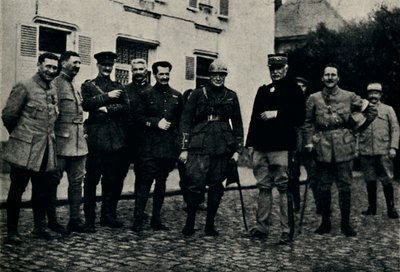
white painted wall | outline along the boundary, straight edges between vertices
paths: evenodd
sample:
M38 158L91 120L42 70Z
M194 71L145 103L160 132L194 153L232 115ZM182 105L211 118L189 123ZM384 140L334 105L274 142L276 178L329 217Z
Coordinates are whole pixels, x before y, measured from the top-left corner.
M0 106L2 110L12 87L16 82L17 34L17 24L32 24L35 16L39 16L66 23L76 25L79 29L75 35L84 35L92 38L92 56L97 52L105 50L116 51L116 40L118 35L122 35L157 41L161 44L149 55L149 69L152 62L159 60L169 60L173 65L170 82L171 86L181 91L195 86L195 80L185 80L185 56L194 56L194 50L203 50L217 53L228 64L229 72L226 85L237 92L241 103L244 122L246 133L250 117L252 104L258 87L269 80L266 62L267 53L273 53L274 43L274 5L272 0L230 0L229 17L227 21L220 20L217 15L218 9L218 0L210 0L213 7L212 14L207 15L200 11L194 12L187 9L188 0L168 0L166 4L155 3L153 12L161 14L161 19L156 19L124 11L122 3L134 5L138 0L31 0L4 0L0 3L2 10L1 54L0 85L1 95ZM97 74L96 62L92 57L91 66L82 66L81 70L76 79L77 86L81 84L85 79L94 78ZM220 34L200 30L195 28L194 22L202 25L206 25L222 29ZM1 125L0 141L6 141L9 135ZM32 68L26 69L26 76L34 74L36 69ZM77 50L77 43L70 45L69 50Z

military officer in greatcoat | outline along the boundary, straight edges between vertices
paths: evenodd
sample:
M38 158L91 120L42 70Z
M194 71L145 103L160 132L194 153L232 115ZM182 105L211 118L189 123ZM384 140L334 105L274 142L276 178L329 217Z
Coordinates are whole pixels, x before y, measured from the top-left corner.
M49 83L55 78L58 68L58 57L50 53L45 53L39 56L37 65L38 71L32 78L18 83L13 88L2 112L2 120L10 135L3 154L3 159L11 164L10 177L11 181L7 201L7 228L8 236L6 241L13 244L18 244L22 242L18 232L18 226L21 198L30 179L32 183L32 205L34 224L33 234L39 238L49 239L53 237L45 228L45 214L48 203L49 193L50 174L56 167L56 156L54 126L58 114L57 103L57 92Z
M122 191L126 170L124 165L126 142L126 117L129 111L129 100L120 83L113 81L110 77L117 55L113 52L105 51L94 54L99 72L95 79L84 82L81 88L83 99L82 105L84 110L89 112L89 116L85 123L85 127L87 134L87 140L89 151L86 164L86 175L84 179L84 207L86 223L86 228L92 232L95 232L95 216L96 186L102 178L102 202L100 224L106 226L113 228L120 228L123 224L117 217L117 205Z
M169 81L172 65L166 61L157 61L152 66L153 74L156 80L156 84L149 90L142 93L140 103L138 104L137 115L138 124L144 129L140 136L136 172L136 186L137 190L135 202L133 231L140 232L143 228L144 213L152 184L155 181L153 196L153 203L152 216L150 224L151 228L155 230L170 230L161 220L161 209L164 201L167 178L170 172L174 169L179 152L178 141L178 130L180 117L183 109L183 99L181 93L169 86Z
M251 235L255 237L260 237L267 236L270 228L270 220L273 202L272 188L276 186L279 193L279 198L281 234L279 241L282 244L290 242L293 236L293 217L289 212L292 204L289 200L288 181L289 152L296 150L297 144L297 134L296 129L303 124L305 116L305 104L302 92L296 83L294 79L287 76L288 68L289 70L287 54L268 54L268 67L271 75L272 83L266 85L262 85L258 90L254 102L252 114L246 144L252 157L253 165L253 171L259 189L259 193L255 227L250 230Z
M207 209L207 214L205 228L205 235L210 236L216 236L220 234L215 227L215 219L224 191L223 181L227 178L227 167L230 160L237 161L243 146L243 126L238 98L235 92L225 87L225 79L228 73L227 66L219 60L215 60L209 67L210 79L207 85L194 90L189 97L182 115L180 132L181 136L181 153L178 159L186 165L186 175L184 197L187 207L187 216L186 223L182 231L183 235L189 236L194 234L195 217L198 206L204 197L205 189L208 184Z
M58 105L60 113L56 122L55 127L57 158L57 169L53 172L51 185L50 189L51 193L50 204L47 211L48 223L49 228L54 231L63 234L70 232L86 232L83 224L80 218L80 210L82 195L82 185L85 172L85 164L88 151L86 140L84 136L82 98L80 91L75 85L73 79L79 73L81 63L79 54L73 51L65 51L60 57L61 73L51 82L58 94ZM64 170L67 174L69 184L68 189L68 197L70 216L66 231L64 227L58 223L56 212L57 188L63 175Z

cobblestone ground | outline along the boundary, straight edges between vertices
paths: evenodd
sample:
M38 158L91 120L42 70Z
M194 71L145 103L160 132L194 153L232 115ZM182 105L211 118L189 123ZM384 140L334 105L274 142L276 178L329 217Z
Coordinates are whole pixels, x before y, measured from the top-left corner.
M215 238L205 237L203 233L205 211L200 212L195 226L199 229L193 237L185 238L180 234L185 218L182 208L182 199L180 195L166 198L163 213L166 222L172 229L168 232L157 232L147 228L140 236L130 230L133 211L133 200L121 200L119 207L119 214L125 221L124 228L116 230L97 226L97 234L73 234L65 238L60 238L50 241L45 241L32 238L30 234L32 227L32 209L22 209L20 230L24 236L24 243L20 246L12 246L1 243L0 264L0 271L159 271L372 271L400 271L400 233L399 220L389 220L386 215L386 210L381 185L378 194L378 214L373 217L362 216L361 212L366 206L366 194L362 180L358 179L353 186L352 224L359 231L355 238L346 238L340 232L340 214L338 209L336 188L333 189L333 211L332 218L333 228L330 234L321 236L313 233L319 222L320 218L315 215L315 210L311 194L306 208L303 232L289 245L277 245L280 232L278 226L277 205L275 201L270 236L263 240L251 238L244 232L238 191L226 191L216 221L217 227L220 231L220 236ZM257 194L257 189L243 190L249 226L254 223ZM68 213L66 205L58 208L61 223L66 224ZM5 210L1 210L0 230L3 238L5 234ZM399 183L395 184L397 198L399 198ZM151 200L146 211L150 212Z

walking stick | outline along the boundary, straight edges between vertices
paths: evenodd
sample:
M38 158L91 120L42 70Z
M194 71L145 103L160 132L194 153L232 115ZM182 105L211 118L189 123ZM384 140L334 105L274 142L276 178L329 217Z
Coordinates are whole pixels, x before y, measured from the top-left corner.
M294 212L293 203L293 195L291 191L289 190L287 193L288 211L288 220L290 231L289 235L291 239L293 239L295 230Z
M233 160L230 160L228 164L226 186L230 185L228 184L236 183L238 187L239 191L241 205L242 213L243 220L246 231L248 231L248 228L245 213L245 209L244 202L243 198L241 185L237 167L237 163Z
M242 215L245 228L246 231L248 231L248 228L246 220L245 211L244 203L243 198L241 186L240 181L236 184L238 184L238 186L240 197L242 211Z
M303 205L302 205L300 218L298 234L301 234L303 223L304 218L304 214L306 206L307 197L308 193L309 182L308 180L305 184L305 189L303 197Z

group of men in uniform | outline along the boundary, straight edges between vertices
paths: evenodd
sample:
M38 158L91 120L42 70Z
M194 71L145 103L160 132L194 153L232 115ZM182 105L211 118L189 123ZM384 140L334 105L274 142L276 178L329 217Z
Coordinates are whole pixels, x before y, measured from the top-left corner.
M236 163L243 150L243 126L237 94L225 86L225 79L228 74L227 66L216 59L209 67L210 76L208 83L192 91L185 102L180 92L170 87L169 81L172 64L166 61L155 62L151 68L157 84L150 86L146 60L132 59L132 83L124 86L110 78L117 54L107 51L94 54L99 73L95 79L85 81L79 90L72 79L78 74L81 64L79 54L68 50L59 57L46 52L38 58L38 71L33 78L15 85L2 112L3 122L10 134L3 157L11 166L11 184L7 201L7 218L8 242L16 244L22 243L17 229L22 194L30 179L32 183L32 205L34 217L34 236L51 240L52 234L46 230L46 213L48 226L52 231L65 235L71 232L95 232L96 206L96 188L101 179L102 199L100 225L118 229L124 225L117 215L117 207L126 176L133 162L135 175L135 201L133 231L142 232L147 217L145 210L151 187L154 181L153 204L150 225L153 230L170 230L162 220L161 211L165 195L167 177L174 168L178 159L182 168L182 189L187 216L182 235L189 236L194 234L196 213L207 191L207 213L204 231L206 235L215 236L219 234L215 226L215 219L224 191L223 182L226 178L229 164ZM246 144L250 154L259 192L255 227L250 230L252 237L268 236L273 199L271 190L276 186L279 192L280 221L282 232L279 243L289 243L294 236L288 213L293 207L291 200L293 189L288 190L289 178L288 173L296 151L306 153L313 164L307 170L312 174L318 208L322 215L322 222L316 233L322 234L330 232L331 195L330 188L333 181L337 182L342 219L341 230L347 236L355 236L356 232L350 225L350 211L352 164L356 149L356 133L360 133L359 142L362 165L367 174L368 208L365 215L376 215L376 180L382 180L390 218L397 218L391 181L393 174L391 159L396 155L399 139L398 123L392 108L380 102L382 87L378 82L368 85L368 101L338 87L339 69L334 63L325 66L322 78L324 88L307 99L297 81L287 76L288 64L286 54L272 54L267 56L272 83L259 87L254 103ZM68 178L69 221L66 229L58 222L56 212L57 188L65 170ZM85 223L79 218L83 185ZM89 112L89 118L84 122L83 111Z

